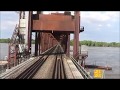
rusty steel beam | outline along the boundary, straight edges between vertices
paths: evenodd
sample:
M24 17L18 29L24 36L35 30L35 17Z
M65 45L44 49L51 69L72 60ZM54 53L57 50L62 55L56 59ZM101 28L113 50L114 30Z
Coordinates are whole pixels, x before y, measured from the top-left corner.
M53 48L54 41L52 37L52 46Z
M47 43L47 49L49 49L49 33L47 33L47 41L46 39Z
M39 31L38 36L38 45L39 49L38 53L40 53L38 55L42 54L41 53L41 45L40 47L41 41L41 33Z
M49 47L52 47L53 41L52 35L50 38L51 40L51 46Z
M45 34L43 32L43 53L45 50Z
M64 41L65 48L64 52L67 53L67 42L68 36L69 35L65 34Z
M45 33L45 50L49 49L48 48L48 33Z
M33 11L29 11L28 22L28 51L31 55L31 47L32 35L32 26L33 25L32 21L33 23L32 18Z
M44 34L44 52L46 50L47 46L47 41L46 43L47 39L47 34L46 33L42 33Z
M67 36L67 50L66 55L69 56L70 56L70 33L68 33Z
M34 20L33 21L33 28L31 29L35 30L39 30L43 31L41 30L46 31L47 30L52 31L50 30L57 31L72 31L73 33L74 29L74 17L73 19L72 15L63 15L65 14L61 15L57 14L57 15L52 14L50 15L39 14L39 18ZM38 15L37 13L37 15L36 18Z
M39 41L39 37L38 39L39 35L38 37L39 32L35 32L35 56L38 56L38 49Z
M47 50L48 42L47 37L48 39L48 36L46 32L45 34L45 50Z
M75 55L79 53L79 41L80 25L80 20L79 11L74 11L75 15L73 16L68 12L66 10L64 14L54 13L47 15L44 14L40 11L37 12L37 14L33 14L30 10L29 15L29 27L28 38L29 40L28 44L30 52L31 50L31 38L32 34L30 33L35 32L40 32L41 34L41 36L36 36L36 44L35 49L36 47L35 54L36 55L40 54L40 52L43 52L51 47L52 47L59 42L63 47L65 53L69 56L70 55L69 51L70 53L70 33L74 33L74 41L73 52L73 56L77 56ZM63 35L62 37L62 41L60 40L61 36L62 35Z
M48 48L50 48L50 34L48 34Z
M47 33L47 40L46 41L47 45L47 49L49 49L49 33Z
M75 25L74 38L73 51L73 55L75 59L76 57L76 55L79 54L79 37L80 23L80 16L79 11L75 11L74 14L75 12Z
M42 32L41 37L41 52L44 52L44 36Z

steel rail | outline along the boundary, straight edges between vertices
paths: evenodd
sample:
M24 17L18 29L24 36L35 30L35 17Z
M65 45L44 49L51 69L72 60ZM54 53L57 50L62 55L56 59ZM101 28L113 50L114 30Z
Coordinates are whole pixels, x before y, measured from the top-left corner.
M93 79L93 77L87 73L87 71L80 65L78 63L72 56L70 57L72 61L75 65L84 78L85 79Z
M57 46L54 47L50 50L47 52L47 56L48 57L44 58L45 55L44 55L37 61L27 69L17 77L15 78L18 79L32 79L32 78L35 74L40 68L47 59L49 57L49 53L52 53L56 47Z

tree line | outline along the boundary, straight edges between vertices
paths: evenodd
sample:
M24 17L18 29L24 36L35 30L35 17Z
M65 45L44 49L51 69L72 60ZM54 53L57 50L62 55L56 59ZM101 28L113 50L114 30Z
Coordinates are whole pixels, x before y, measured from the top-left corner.
M0 43L9 43L10 42L10 38L6 39L0 39Z
M109 42L111 43L105 42L99 42L87 40L83 40L85 41L79 41L79 45L85 45L95 47L120 47L120 43L114 42ZM73 40L71 40L70 43L70 45L73 45Z
M0 43L10 43L10 38L6 38L8 39L0 39ZM36 43L34 42L36 41L32 39L32 44Z
M120 43L114 42L106 43L108 42L99 42L87 40L83 40L85 41L79 41L79 45L84 45L96 47L120 47ZM6 39L0 39L0 43L9 43L10 42L10 38ZM73 46L73 40L71 40L70 43L71 46ZM33 45L35 42L35 40L32 40Z

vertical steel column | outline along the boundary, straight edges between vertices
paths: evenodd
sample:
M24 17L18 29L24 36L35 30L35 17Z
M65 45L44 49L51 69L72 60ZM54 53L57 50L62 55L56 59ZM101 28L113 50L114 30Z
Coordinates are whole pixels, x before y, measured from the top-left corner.
M46 33L42 34L44 35L44 52L46 49Z
M11 61L10 50L10 46L9 44L8 53L9 51L8 57L8 61L7 68L10 69L11 68L10 65Z
M29 11L28 22L28 50L31 55L31 47L32 35L32 17L33 11Z
M47 33L47 49L49 49L49 33Z
M67 47L67 39L65 34L64 33L63 42L64 47L63 50L64 48L64 53L66 53Z
M48 48L50 48L50 34L48 34Z
M51 41L52 44L52 48L53 46L53 42L54 44L53 39L52 37L52 43Z
M70 56L70 33L68 33L67 38L67 54L66 52L67 56Z
M43 48L44 42L43 31L41 34L41 54L43 52Z
M52 43L51 38L51 33L49 36L49 48L51 48L51 41Z
M52 47L52 36L50 34L50 47Z
M45 33L45 50L49 49L48 48L48 33Z
M53 39L53 47L55 44L55 39Z
M75 11L75 28L74 35L74 39L73 52L73 56L76 57L76 56L79 52L79 36L80 24L80 20L79 11Z
M65 53L67 53L67 47L68 35L66 33L65 35L64 39L65 37L64 41L65 49Z
M45 33L45 50L47 50L47 41L48 43L47 38L47 33Z
M17 53L17 49L15 48L14 60L14 66L13 67L17 65L17 56L16 58Z
M45 33L43 33L44 44L43 45L44 49L43 47L43 52L44 52L46 47L45 44L46 40L45 39Z
M38 43L39 39L38 36L38 32L35 32L35 56L38 56Z
M42 33L38 32L38 44L39 50L38 55L40 55L41 47L40 48L41 40L41 34Z

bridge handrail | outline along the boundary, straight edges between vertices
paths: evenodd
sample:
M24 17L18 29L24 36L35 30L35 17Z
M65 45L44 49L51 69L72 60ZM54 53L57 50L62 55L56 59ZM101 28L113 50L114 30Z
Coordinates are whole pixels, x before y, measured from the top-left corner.
M80 65L78 63L71 55L70 57L71 59L77 68L85 79L93 79L92 76L88 74L86 70Z

